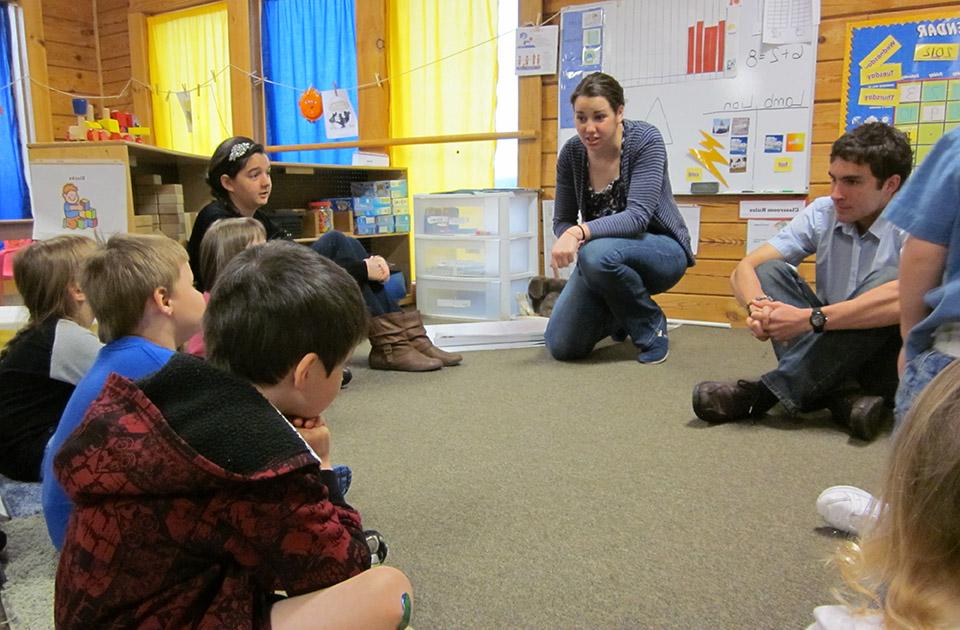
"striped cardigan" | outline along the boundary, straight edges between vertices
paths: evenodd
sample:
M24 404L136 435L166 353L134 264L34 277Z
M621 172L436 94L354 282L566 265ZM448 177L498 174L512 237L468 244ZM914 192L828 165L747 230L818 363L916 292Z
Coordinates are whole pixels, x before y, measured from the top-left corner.
M673 198L668 172L666 150L661 134L653 125L641 121L623 120L623 138L621 151L620 176L627 190L627 203L622 212L587 221L592 239L607 237L634 238L645 232L670 235L681 245L687 256L688 266L695 264L689 233ZM564 146L558 158L555 197L554 232L558 237L567 229L577 223L580 209L584 207L589 185L587 152L579 137L573 137Z

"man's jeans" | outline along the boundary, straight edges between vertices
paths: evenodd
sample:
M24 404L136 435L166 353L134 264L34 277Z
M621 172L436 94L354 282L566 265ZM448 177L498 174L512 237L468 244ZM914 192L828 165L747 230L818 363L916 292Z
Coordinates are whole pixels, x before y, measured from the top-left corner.
M900 346L899 326L894 325L880 328L828 331L821 333L807 332L785 343L772 342L779 362L777 369L762 375L761 380L777 397L788 412L794 413L822 408L826 397L855 381L867 393L892 399L897 387L896 361ZM761 264L756 270L764 293L773 299L801 308L824 306L813 291L792 266L780 259ZM871 272L847 299L853 298L897 278L896 269L886 268Z
M552 356L560 361L586 357L599 341L609 335L629 334L636 346L643 352L660 333L666 335L666 317L651 296L668 290L680 280L687 267L687 258L681 245L669 236L646 233L635 239L617 238L600 238L588 242L581 247L575 269L554 306L545 334L546 345Z
M907 363L896 394L895 417L895 429L899 429L911 407L924 388L945 368L957 358L932 349L930 349L917 355Z

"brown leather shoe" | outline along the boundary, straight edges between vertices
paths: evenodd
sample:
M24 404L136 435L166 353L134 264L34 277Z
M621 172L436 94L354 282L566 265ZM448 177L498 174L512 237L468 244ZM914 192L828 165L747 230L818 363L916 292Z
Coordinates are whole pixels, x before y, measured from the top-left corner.
M761 416L769 407L765 409L754 408L760 394L760 384L755 381L739 380L735 382L724 382L708 381L697 384L693 391L693 408L697 417L711 423L719 423Z
M862 395L859 391L832 396L827 405L831 412L835 421L849 428L852 437L869 442L875 439L892 416L892 412L881 396Z
M462 355L445 351L436 347L429 338L422 323L422 317L418 310L402 313L402 321L410 344L423 355L440 360L445 367L458 365L463 359Z
M370 318L369 323L369 335L371 350L368 358L370 368L375 369L414 372L430 371L440 369L443 364L439 359L426 356L414 348L408 340L401 311Z

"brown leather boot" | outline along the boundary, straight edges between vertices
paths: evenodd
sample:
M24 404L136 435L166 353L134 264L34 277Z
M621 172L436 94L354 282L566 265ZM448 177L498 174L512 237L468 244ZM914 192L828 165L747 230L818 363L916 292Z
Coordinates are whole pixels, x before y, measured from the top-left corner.
M441 360L443 366L456 366L462 361L462 355L445 351L438 348L433 344L427 335L422 322L421 314L417 310L403 313L403 320L408 340L415 349L426 356Z
M440 360L422 354L412 346L407 337L402 312L395 312L369 318L369 336L371 347L368 366L372 369L418 372L430 371L440 369L443 365Z

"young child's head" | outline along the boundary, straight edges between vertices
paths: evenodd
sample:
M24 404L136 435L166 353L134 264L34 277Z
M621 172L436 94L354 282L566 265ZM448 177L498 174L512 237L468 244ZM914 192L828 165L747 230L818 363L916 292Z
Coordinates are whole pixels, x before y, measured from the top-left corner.
M249 246L264 243L266 239L266 231L262 224L249 216L217 220L205 233L200 246L200 274L204 284L203 291L210 291L222 270L231 259Z
M202 295L195 289L186 251L179 243L163 235L117 234L99 246L87 261L82 274L82 285L90 287L88 297L98 320L100 337L106 342L137 333L154 320L162 325L176 348L199 331L205 305Z
M223 271L213 291L204 320L204 332L208 361L263 388L268 387L277 394L267 396L280 411L290 416L313 417L322 412L338 394L343 365L367 332L367 311L356 281L338 266L307 247L286 241L271 241L245 250L233 258Z
M960 530L960 362L955 362L946 368L924 389L896 435L880 502L883 507L876 524L866 531L861 545L851 544L840 557L840 566L845 580L857 593L884 610L888 627L955 627L960 621Z
M38 324L51 318L70 318L87 327L92 324L92 314L86 301L85 283L80 280L81 272L84 262L97 247L94 241L82 235L63 235L32 243L17 253L14 263L14 281L28 311L30 324Z
M271 165L262 145L247 137L235 136L223 141L217 148L211 158L207 174L207 181L213 195L218 199L233 206L246 216L250 216L258 208L266 204L269 199L272 183L269 170Z

